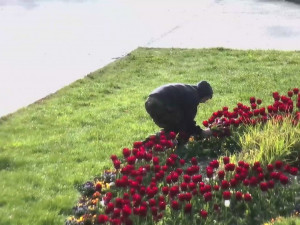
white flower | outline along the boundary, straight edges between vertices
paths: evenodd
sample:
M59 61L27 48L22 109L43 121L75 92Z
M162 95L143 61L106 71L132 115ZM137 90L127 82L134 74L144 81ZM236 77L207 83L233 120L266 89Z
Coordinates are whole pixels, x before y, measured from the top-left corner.
M230 205L230 200L225 200L224 205L226 206L224 207L229 207Z
M103 206L105 206L105 203L103 199L100 201L100 204Z

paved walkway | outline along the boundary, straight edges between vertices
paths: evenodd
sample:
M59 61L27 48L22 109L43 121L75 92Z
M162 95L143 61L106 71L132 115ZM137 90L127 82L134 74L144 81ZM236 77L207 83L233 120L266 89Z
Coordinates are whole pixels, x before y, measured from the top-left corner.
M192 48L222 47L240 49L261 49L300 50L300 4L278 0L145 0L141 1L133 0L77 0L72 1L62 0L0 0L0 116L11 113L52 93L76 80L126 54L140 46L149 47L169 47Z

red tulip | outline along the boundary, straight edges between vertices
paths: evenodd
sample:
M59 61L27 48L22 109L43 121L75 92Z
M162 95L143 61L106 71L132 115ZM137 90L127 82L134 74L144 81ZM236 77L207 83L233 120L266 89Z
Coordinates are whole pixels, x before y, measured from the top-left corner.
M273 180L269 180L267 183L268 185L269 190L270 189L274 188L275 184Z
M238 201L242 200L243 196L243 194L239 191L237 191L235 195L237 201L238 199Z
M165 187L162 187L162 191L164 195L168 195L169 191L169 189L166 185Z
M132 197L133 202L135 206L136 206L140 205L142 199L141 195L137 194L134 194Z
M250 97L250 103L255 103L256 100L255 97Z
M181 191L187 191L188 184L184 182L180 184L180 187Z
M181 166L185 165L185 160L184 159L180 159L179 162Z
M226 180L222 180L221 184L221 188L224 189L228 189L229 187L229 182Z
M110 202L109 202L106 207L105 212L107 214L111 214L109 213L113 212L114 208L114 204Z
M289 170L289 171L291 175L295 175L296 176L298 172L298 168L294 167L291 167Z
M244 200L247 201L251 201L252 199L252 198L251 194L247 193L245 194L244 195Z
M221 171L218 171L218 176L220 180L224 179L225 173L223 170L219 170Z
M229 163L230 162L230 158L226 156L224 158L223 156L223 161L225 165Z
M191 213L192 209L192 204L191 203L187 203L184 208L184 213Z
M198 162L196 157L192 157L191 160L192 165L197 165L198 163Z
M220 187L219 185L214 185L213 188L215 191L219 191Z
M185 193L182 193L178 194L178 199L181 201L185 201Z
M157 144L154 146L154 150L157 152L162 152L163 150L163 146L159 144Z
M232 187L236 187L238 183L238 180L234 178L230 180L230 186Z
M271 113L273 112L273 106L271 105L270 104L267 108L268 112Z
M202 181L202 175L200 174L198 175L196 175L192 176L192 180L194 183L198 183Z
M127 159L127 163L130 165L134 165L136 161L136 157L134 156L129 156Z
M260 115L266 115L266 112L264 107L263 107L259 109L260 111Z
M121 162L118 160L114 160L113 162L115 169L120 169Z
M189 189L192 190L196 188L196 184L194 182L190 182L188 185Z
M248 179L244 179L246 180L243 180L243 185L245 186L249 186L250 182Z
M203 126L208 127L209 126L209 122L206 120L202 122Z
M224 200L229 200L231 197L231 195L230 191L224 191L222 195L223 195Z
M281 183L281 184L286 185L288 182L288 177L284 175L280 175L279 179Z
M256 177L252 176L251 178L250 176L249 184L250 182L250 186L256 186L258 182Z
M166 202L162 201L160 202L159 203L159 209L161 210L165 210L166 208Z
M123 151L123 156L126 158L130 156L131 152L132 151L127 148L124 148Z
M191 180L191 176L190 176L186 174L183 176L184 181L187 183L189 183Z
M274 170L274 166L272 164L268 164L270 165L267 165L267 169L270 173L271 172Z
M151 208L151 212L153 216L157 216L158 212L158 208L156 206L152 206Z
M206 202L213 200L212 199L212 193L210 192L205 192L207 193L203 193L205 194L203 195Z
M212 188L211 185L208 184L204 186L206 191L207 192L211 192Z
M277 92L273 92L273 98L278 101L280 98L279 93Z
M210 162L209 165L213 168L217 169L219 167L219 163L218 160L214 160Z
M155 206L156 204L156 200L152 198L148 197L149 198L150 198L147 203L146 201L141 202L141 204L139 205L147 207L148 205L151 206Z
M228 171L234 171L235 167L235 164L231 163L229 163L225 165L225 170Z
M256 161L258 162L254 162L253 167L254 171L255 170L260 167L261 167L261 166L260 162Z
M113 216L115 218L120 217L121 213L121 209L119 208L115 208L113 212L112 218Z
M206 217L207 219L208 213L206 210L200 210L200 216L205 219Z
M171 202L171 205L172 209L177 210L181 209L180 208L180 206L178 202L179 201L174 200Z
M126 205L122 208L122 213L123 217L127 217L131 215L132 211L130 206Z
M260 185L260 189L265 192L266 191L268 191L268 183L266 182L261 182Z
M206 168L207 177L210 178L213 176L213 168L209 167Z
M109 218L107 217L109 216L105 215L102 214L98 216L98 223L103 224L107 222Z
M254 116L256 116L260 114L260 109L255 109L253 112Z
M292 97L294 93L292 92L294 91L288 91L288 96L291 97Z
M262 102L262 100L261 99L257 99L257 101L256 101L259 106Z
M275 168L279 170L280 169L281 169L283 165L282 161L279 160L275 162Z
M175 197L179 192L179 187L178 186L174 186L169 189L169 194L171 198Z
M274 179L278 180L280 176L280 173L276 172L271 172L270 175L271 178Z
M114 218L110 220L110 224L113 225L121 225L121 219L117 218Z
M186 192L188 193L185 193L185 199L186 201L190 201L192 198L192 194L190 192ZM195 190L195 189L194 188L194 190Z
M176 168L176 172L179 176L180 175L183 173L183 169L181 168Z
M169 135L170 140L171 139L175 139L176 137L176 133L174 132L170 132Z
M169 166L169 167L174 165L175 163L175 162L172 158L168 158L166 161L166 165Z
M147 213L147 207L143 206L140 206L139 211L139 215L143 217L146 217Z
M177 182L179 177L178 173L174 172L171 173L171 178L173 182Z
M111 155L111 157L110 157L112 161L118 160L117 156L115 155Z

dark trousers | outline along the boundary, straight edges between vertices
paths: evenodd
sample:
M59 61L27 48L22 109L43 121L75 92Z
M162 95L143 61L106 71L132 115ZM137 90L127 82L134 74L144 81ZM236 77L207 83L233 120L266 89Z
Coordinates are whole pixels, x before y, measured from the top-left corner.
M165 130L166 132L173 131L177 133L182 131L191 134L195 132L196 132L196 124L194 120L192 119L185 118L184 111L178 107L170 106L164 103L154 96L151 96L146 100L145 105L146 110L156 124L157 125Z

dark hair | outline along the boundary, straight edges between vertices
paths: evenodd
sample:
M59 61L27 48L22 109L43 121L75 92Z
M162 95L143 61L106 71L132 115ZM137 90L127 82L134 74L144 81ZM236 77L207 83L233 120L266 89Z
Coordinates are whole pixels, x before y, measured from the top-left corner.
M213 94L213 91L211 85L206 81L202 81L197 84L198 91L200 98L207 97L212 98Z

